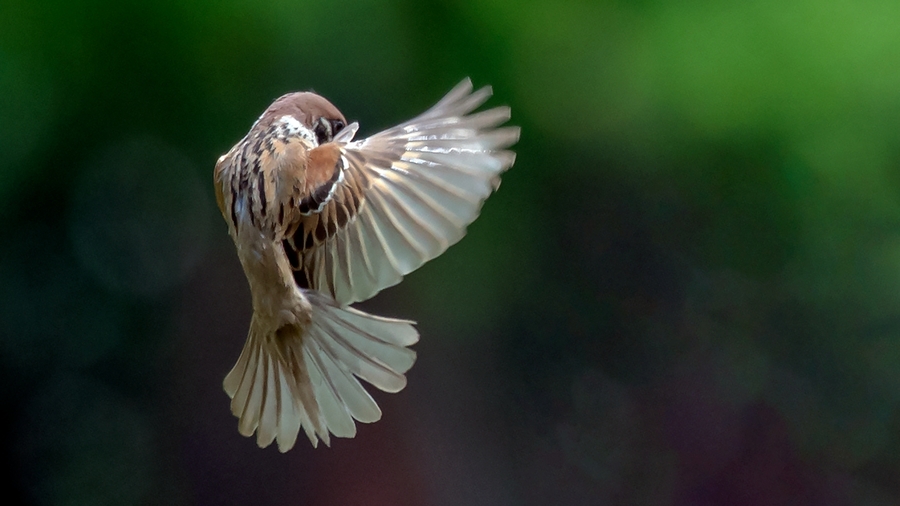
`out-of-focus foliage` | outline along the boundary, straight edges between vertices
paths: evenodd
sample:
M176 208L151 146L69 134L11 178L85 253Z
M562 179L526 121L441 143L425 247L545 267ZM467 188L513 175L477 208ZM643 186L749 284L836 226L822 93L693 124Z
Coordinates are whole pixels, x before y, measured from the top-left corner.
M140 2L3 0L0 7L0 337L6 490L24 504L408 504L889 505L900 501L900 5L890 0L775 0L513 1L509 0L308 2L302 1ZM417 319L423 338L404 393L376 396L385 419L326 449L299 447L283 456L239 436L220 383L241 349L250 314L249 293L212 196L211 168L273 98L287 91L313 89L331 99L367 135L420 113L465 75L496 90L491 104L509 104L522 133L516 164L461 244L364 306L376 312Z

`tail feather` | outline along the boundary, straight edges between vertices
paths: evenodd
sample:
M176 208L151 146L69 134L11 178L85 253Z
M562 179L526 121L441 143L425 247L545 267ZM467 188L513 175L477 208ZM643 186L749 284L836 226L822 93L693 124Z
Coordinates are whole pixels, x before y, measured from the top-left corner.
M332 392L332 396L342 401L346 407L349 415L363 423L369 423L379 420L382 414L380 409L370 395L359 382L352 379L345 368L319 345L317 341L313 341L313 345L316 349L320 365L319 370L327 380L326 384ZM338 436L343 437L352 437L353 433L348 436Z
M329 446L331 434L338 437L353 437L356 433L355 420L368 423L380 420L381 410L357 378L363 379L383 391L397 392L406 385L405 374L415 362L415 352L406 347L418 341L418 334L411 321L378 317L347 307L341 307L334 301L316 292L304 291L313 308L311 323L305 327L289 325L272 332L268 331L254 314L247 341L239 359L224 381L224 389L231 398L232 413L239 418L239 432L247 437L256 432L258 446L265 447L276 441L281 452L291 449L301 428L315 447L320 439Z
M226 377L223 385L226 392L232 399L231 406L232 413L239 418L238 431L249 438L256 430L260 447L268 446L277 437L279 444L287 449L293 446L301 426L314 446L320 437L328 443L328 434L321 419L308 373L302 348L287 341L285 346L279 346L275 336L266 337L259 331L260 327L254 314L246 344L237 363Z

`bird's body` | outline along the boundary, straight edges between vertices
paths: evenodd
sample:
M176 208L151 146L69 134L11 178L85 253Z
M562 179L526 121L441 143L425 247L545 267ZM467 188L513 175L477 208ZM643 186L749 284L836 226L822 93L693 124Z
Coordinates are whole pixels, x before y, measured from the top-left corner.
M344 438L355 435L354 419L367 423L378 420L382 412L356 378L361 378L383 390L396 393L406 385L405 372L412 366L416 354L407 347L419 339L412 322L368 315L348 306L399 282L404 276L463 237L467 225L477 217L482 203L499 183L499 175L513 164L514 155L505 149L517 141L518 127L496 128L510 117L508 107L469 114L490 96L489 87L473 92L467 79L430 110L412 120L361 141L351 141L357 129L326 99L311 93L292 93L279 98L256 121L248 134L217 162L214 179L217 199L250 286L254 311L246 346L224 384L243 435L256 433L260 447L277 440L282 452L291 448L301 427L315 446L319 438L328 443L330 433Z

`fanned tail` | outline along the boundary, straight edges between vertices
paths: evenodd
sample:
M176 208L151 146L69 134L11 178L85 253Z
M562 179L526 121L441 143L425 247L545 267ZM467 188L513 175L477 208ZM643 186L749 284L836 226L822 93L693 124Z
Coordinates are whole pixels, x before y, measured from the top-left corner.
M356 378L361 378L385 392L398 392L406 386L405 374L412 366L416 357L415 352L406 347L418 342L418 334L411 321L379 317L348 307L341 307L335 301L317 292L303 290L313 309L311 323L305 326L285 325L274 331L269 330L257 315L253 316L247 341L239 359L224 381L224 389L231 399L232 413L239 418L239 433L249 437L256 431L259 447L266 447L276 440L280 451L285 452L294 446L301 427L314 446L321 440L330 446L330 434L339 437L353 437L356 433L355 420L368 423L380 420L381 410Z

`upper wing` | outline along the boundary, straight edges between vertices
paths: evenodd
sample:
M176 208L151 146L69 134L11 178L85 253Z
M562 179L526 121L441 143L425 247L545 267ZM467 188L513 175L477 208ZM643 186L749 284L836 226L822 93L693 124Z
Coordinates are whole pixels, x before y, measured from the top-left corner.
M341 151L341 177L335 184L329 200L318 213L302 216L293 231L284 239L284 246L299 286L330 294L339 304L348 304L369 298L436 256L463 237L466 228L478 215L485 199L499 186L500 174L513 164L516 155L507 149L519 139L519 127L497 127L510 118L509 107L499 107L472 114L492 94L489 86L473 92L471 80L465 79L429 110L409 121L360 141L342 143L342 137L352 137L356 125L346 128L335 139ZM320 149L334 149L324 144Z

